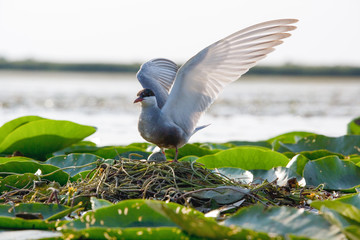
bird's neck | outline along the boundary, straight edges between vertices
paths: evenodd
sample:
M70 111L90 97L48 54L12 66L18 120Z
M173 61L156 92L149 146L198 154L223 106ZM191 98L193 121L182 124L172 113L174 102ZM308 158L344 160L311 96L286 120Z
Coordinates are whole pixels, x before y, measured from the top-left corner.
M144 116L150 116L159 115L161 110L160 109L157 105L156 103L143 103L142 106L141 114Z

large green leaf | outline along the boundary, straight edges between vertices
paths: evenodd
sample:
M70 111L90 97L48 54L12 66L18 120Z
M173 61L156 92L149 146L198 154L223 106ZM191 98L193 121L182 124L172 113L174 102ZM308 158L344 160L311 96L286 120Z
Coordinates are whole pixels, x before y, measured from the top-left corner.
M9 175L6 173L16 173L21 174L26 173L30 173L34 174L40 169L42 173L42 175L48 174L49 175L44 177L44 178L49 180L58 182L62 185L66 184L69 178L69 175L63 171L59 170L59 168L55 166L47 164L42 164L35 162L21 162L11 161L13 162L9 162L2 164L0 164L0 171L2 176L4 176ZM52 175L48 173L53 173Z
M96 210L101 208L103 207L107 207L113 205L112 203L104 199L100 199L93 197L90 198L91 208L92 210Z
M155 146L149 143L145 142L139 142L135 143L132 143L126 146L129 147L136 147L142 149L144 151L148 151L148 148L151 147L151 148L154 147L155 149Z
M307 162L310 160L301 154L298 154L294 156L287 165L286 167L297 173L298 175L303 176L303 172Z
M180 159L178 159L179 162L183 162L181 161L188 162L192 162L199 158L200 157L190 155L185 157L184 157Z
M360 135L360 117L353 119L347 126L347 134L349 134Z
M204 143L197 143L198 146L202 148L205 148L211 150L224 150L234 147L234 146L228 143L216 143L206 142Z
M98 209L94 211L88 212L79 219L77 219L63 226L63 229L85 229L89 227L119 228L138 227L176 227L177 225L147 205L144 200L125 200L113 205L107 207L103 207Z
M55 221L51 222L40 220L34 219L36 220L26 220L21 218L7 217L1 217L0 215L0 227L4 229L33 229L54 230L57 226L56 222Z
M307 162L304 169L304 176L307 185L317 186L324 183L324 189L331 190L347 190L351 191L355 187L360 184L360 168L350 161L342 160L337 156L330 156Z
M97 130L93 127L78 124L68 121L53 120L43 119L29 122L17 128L9 134L6 137L0 145L0 152L10 154L16 151L19 151L26 156L40 159L44 159L47 154L57 151L73 144L94 133Z
M18 240L33 239L53 240L60 239L60 238L62 234L59 232L52 231L46 230L14 230L10 231L4 231L0 232L0 239L14 239ZM33 236L33 238L32 238L28 236Z
M66 155L72 153L92 153L98 150L100 148L96 146L96 144L90 141L81 141L70 146L53 153L53 155L57 156L58 155Z
M37 116L25 116L23 117L17 118L10 121L6 123L2 126L0 128L0 145L4 139L13 131L19 127L29 122L39 120L44 118Z
M300 139L297 143L293 144L286 144L280 143L285 148L281 151L290 151L295 153L299 153L303 151L311 151L324 149L334 153L338 153L347 156L353 154L360 154L360 135L347 135L335 138L321 135L313 135L315 136L310 136Z
M201 237L208 239L271 239L268 235L260 232L256 232L252 230L231 226L224 226L216 221L212 218L205 217L203 213L197 211L191 208L185 207L171 202L167 203L159 201L149 201L148 199L147 204L151 207L176 223L183 230L192 236L196 236Z
M192 144L187 144L181 148L179 150L178 155L178 159L182 158L183 157L191 155L200 157L203 156L211 154L213 154L219 151L218 149L211 150L209 149L210 148L198 146L201 144L197 144L196 143ZM173 149L170 149L166 150L166 155L171 158L174 158L175 156L175 150Z
M353 226L349 226L344 229L344 232L350 240L356 240L360 239L360 226L356 226L352 225Z
M125 158L138 158L136 157L132 157L131 154L132 153L138 154L142 156L141 158L146 159L149 155L149 153L143 151L142 148L130 146L110 146L106 147L100 148L97 151L93 152L93 154L101 157L107 159L118 159L122 157Z
M335 208L331 209L326 207L325 205L321 205L320 210L321 212L328 221L340 227L345 234L350 238L348 239L360 239L360 223L349 218L343 215L339 212L340 208L339 209ZM352 232L354 231L348 230L354 227L358 228L358 231ZM316 207L317 208L318 207L314 205L314 207ZM348 209L345 210L348 211Z
M274 167L281 166L285 166L290 161L287 157L282 154L263 147L256 147L244 146L231 149L221 151L215 154L211 155L204 156L196 160L198 162L204 164L208 168L236 167L246 170L261 169L269 170Z
M32 215L41 217L45 220L52 221L63 217L70 213L79 207L70 208L62 205L55 204L30 203L32 204L21 204L13 206L8 204L4 205L0 205L0 229L30 229L34 228L39 229L54 229L56 223L51 223L38 219L28 220L30 219L23 219L29 217L31 219ZM19 217L22 216L22 218Z
M250 230L235 229L219 225L214 219L209 218L205 218L203 214L193 209L184 207L178 204L159 201L147 200L126 200L107 207L103 207L91 212L84 214L81 218L68 223L62 226L61 230L67 234L73 234L79 237L78 234L83 237L87 238L104 239L108 237L131 239L178 239L187 238L187 236L182 230L194 237L190 239L200 239L196 237L216 237L219 239L229 238L230 239L242 239L247 236L257 237L261 236L264 239L270 239L266 234L256 233Z
M0 205L0 216L8 216L15 217L16 214L21 213L38 213L42 215L43 219L47 219L52 217L52 216L61 212L69 209L69 207L58 204L53 204L31 203L26 203L24 204L19 204L14 206L6 204L7 205Z
M311 204L311 206L320 210L323 207L337 211L337 212L346 217L356 221L360 224L360 194L358 193L342 197L334 200L314 201Z
M255 142L245 141L229 141L231 142L227 142L226 144L233 147L242 146L254 146L265 147L271 149L272 147L270 143L266 141L259 141Z
M302 138L309 136L314 135L314 133L308 132L303 132L295 131L293 132L285 133L272 138L266 141L272 145L272 149L275 150L277 150L281 147L280 142L283 143L295 143Z
M324 157L332 155L336 155L337 156L341 159L344 159L345 157L345 156L339 153L329 152L331 151L321 149L320 150L308 151L302 151L301 154L302 155L306 157L306 158L310 160L315 160Z
M349 160L350 161L354 163L355 164L360 167L360 156L356 155L355 156L351 156Z
M359 225L360 228L360 223L359 223L343 215L339 212L333 209L328 208L324 205L320 205L322 206L319 206L320 213L324 215L329 222L334 224L338 226L343 229L344 228L353 225ZM313 205L311 206L317 209L319 207L315 205Z
M82 237L96 239L110 239L108 237L131 239L180 239L186 237L186 236L177 225L161 214L146 204L144 200L127 200L114 204L109 205L107 203L103 206L85 214L79 219L72 221L61 227L62 231L68 234L73 234L77 237Z
M85 154L75 153L73 154L56 156L49 159L44 163L55 166L56 166L60 168L68 168L62 170L66 172L72 177L83 171L90 170L94 169L96 166L96 162L101 158L95 155L91 154ZM79 167L84 165L88 165L89 166ZM93 163L95 163L90 165L87 164Z
M72 229L64 231L65 233L62 239L93 239L104 240L115 239L138 240L138 239L145 240L154 240L152 239L161 240L201 240L206 240L206 239L190 236L186 234L177 227L146 227L116 228L92 227L87 229L74 230Z
M17 162L38 162L35 160L30 158L17 156L13 156L15 157L0 157L0 164L4 164L3 163L16 161Z
M323 216L309 212L303 210L305 209L299 209L287 207L271 207L266 209L261 205L254 205L256 206L246 207L241 209L234 215L224 221L224 226L229 226L233 225L262 232L277 234L288 237L292 236L301 237L305 237L313 239L345 239L339 228L335 225L330 224Z

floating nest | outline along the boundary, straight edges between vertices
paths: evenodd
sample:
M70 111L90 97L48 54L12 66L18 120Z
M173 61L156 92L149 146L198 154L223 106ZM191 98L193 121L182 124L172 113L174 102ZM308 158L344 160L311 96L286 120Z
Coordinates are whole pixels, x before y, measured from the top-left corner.
M319 188L301 188L295 180L288 181L288 186L280 187L274 182L270 183L265 181L261 184L245 184L228 178L203 167L200 163L192 162L175 162L152 163L124 158L119 160L104 161L82 178L61 187L57 182L35 181L33 186L27 186L21 189L16 189L4 193L0 198L4 202L24 203L28 202L57 203L73 206L81 202L88 206L90 197L95 197L107 200L113 203L128 199L152 199L176 202L184 205L193 207L203 212L207 212L213 209L228 205L209 197L199 197L199 193L206 191L223 192L227 190L235 191L242 191L244 196L238 199L242 202L231 209L235 210L240 206L246 206L260 202L266 205L285 205L304 208L308 207L307 200L312 199L327 199L332 195Z
M105 199L114 202L129 199L152 199L184 203L186 193L205 188L215 188L221 186L229 186L238 185L233 181L204 168L200 163L180 162L151 163L135 160L124 159L113 164L101 164L95 171L92 178L86 178L76 183L72 183L73 187L77 188L79 194L88 195L94 195L99 198Z

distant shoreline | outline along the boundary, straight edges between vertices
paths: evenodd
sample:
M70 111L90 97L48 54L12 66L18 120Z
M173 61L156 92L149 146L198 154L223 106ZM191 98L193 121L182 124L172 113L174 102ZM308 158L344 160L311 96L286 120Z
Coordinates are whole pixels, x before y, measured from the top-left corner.
M34 60L8 61L0 58L0 70L21 71L42 71L51 72L55 71L68 72L82 72L115 73L133 73L137 72L141 64L136 63L132 64L121 64L99 63L66 63L46 62L42 62ZM308 66L288 64L280 66L257 66L251 69L246 75L272 75L305 76L360 76L360 67L346 66Z

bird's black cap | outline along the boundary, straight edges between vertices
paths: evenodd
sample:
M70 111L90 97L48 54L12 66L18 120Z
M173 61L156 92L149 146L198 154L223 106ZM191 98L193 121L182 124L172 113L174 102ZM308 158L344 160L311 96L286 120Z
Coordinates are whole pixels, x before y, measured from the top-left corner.
M148 89L144 89L140 91L137 93L137 96L144 98L144 97L155 96L155 95L152 90Z

